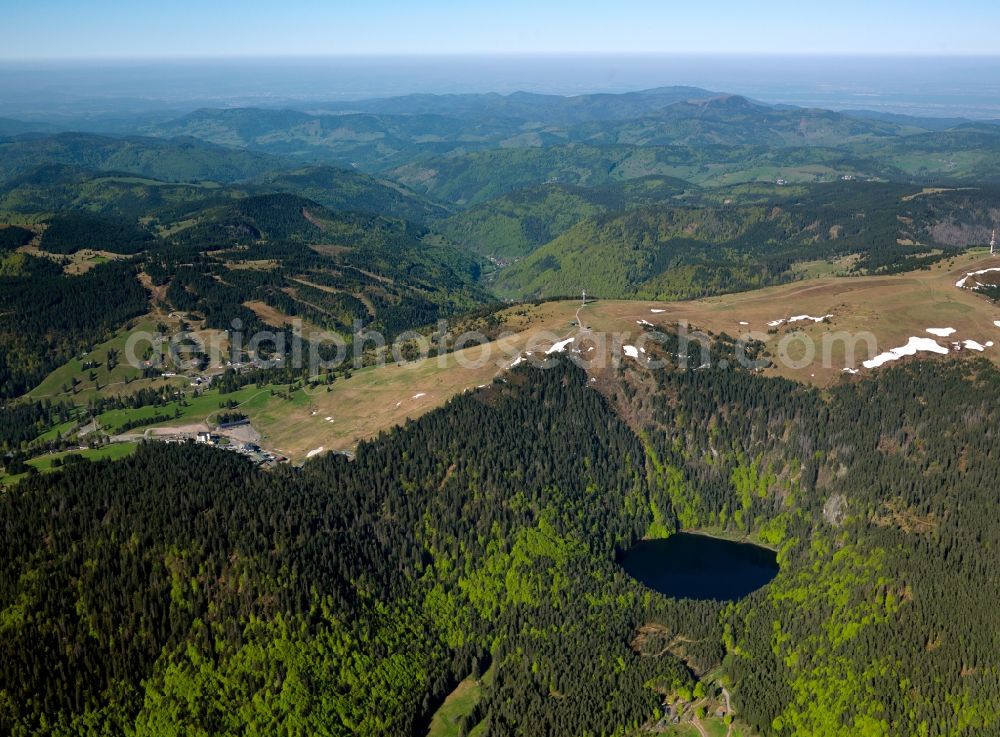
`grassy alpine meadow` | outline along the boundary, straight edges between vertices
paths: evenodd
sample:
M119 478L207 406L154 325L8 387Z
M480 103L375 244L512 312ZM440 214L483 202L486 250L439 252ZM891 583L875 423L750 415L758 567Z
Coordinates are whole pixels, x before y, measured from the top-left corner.
M30 460L26 463L39 473L48 473L60 470L67 463L67 459L81 459L85 461L118 460L133 454L139 444L135 442L109 444L99 448L86 448L47 454ZM15 484L27 476L29 472L15 474L5 474L0 477L0 484L10 486Z
M712 335L749 336L764 343L773 360L763 373L825 387L849 379L845 367L866 373L863 362L886 350L906 344L910 337L931 337L958 355L1000 361L1000 351L967 349L959 341L970 340L980 345L1000 341L1000 311L981 295L954 285L964 274L1000 263L980 253L965 255L921 271L881 277L819 277L761 290L690 301L661 302L594 299L579 311L582 325L575 324L580 302L571 300L509 308L501 316L510 335L501 340L411 362L363 368L314 387L302 381L289 385L251 386L223 396L210 389L176 407L113 411L99 417L106 429L160 413L181 413L151 427L188 426L208 422L223 402L234 402L246 413L266 446L300 461L311 451L352 451L358 443L441 406L455 396L502 379L506 368L519 356L532 352L541 360L550 346L568 337L581 338L580 346L590 346L589 333L603 336L604 363L592 369L597 377L616 360L628 367L630 359L622 352L614 353L614 335L623 346L658 328L674 331L681 322ZM927 333L927 328L952 328L947 340ZM804 315L822 320L787 320ZM813 358L807 361L807 346L812 346Z

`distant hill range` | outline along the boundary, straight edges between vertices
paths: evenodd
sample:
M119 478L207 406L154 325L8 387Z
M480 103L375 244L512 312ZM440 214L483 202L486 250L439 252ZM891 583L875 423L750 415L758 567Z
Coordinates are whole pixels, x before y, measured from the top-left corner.
M992 122L974 122L959 118L919 118L870 111L840 112L768 104L743 97L692 87L667 87L629 93L564 96L518 92L508 95L492 94L412 95L381 99L317 104L309 110L254 108L205 108L168 120L135 119L129 133L159 139L186 139L294 160L300 164L325 164L374 172L392 172L413 187L423 189L404 169L418 162L449 159L487 151L583 145L601 147L658 147L716 149L701 166L760 155L759 151L732 150L736 147L814 149L797 157L815 165L829 159L831 149L847 155L885 154L884 147L908 138L941 133L984 132L992 139L1000 127ZM23 137L54 132L51 125L1 119L0 137ZM288 167L274 161L263 163L246 160L236 165L260 170ZM866 173L891 178L902 176L887 166L868 166ZM939 174L964 176L965 155L955 167L939 166ZM36 140L35 146L73 146L73 138ZM644 168L638 175L662 174L674 177L676 172ZM207 148L201 153L204 160L220 154ZM583 177L561 179L565 183L580 183ZM237 178L235 173L222 172L218 177ZM91 162L71 161L76 165L92 166ZM168 172L182 178L187 172Z
M23 121L4 117L0 117L0 137L20 135L26 133L55 132L58 128L47 123Z
M419 157L455 155L483 149L541 147L579 143L598 145L760 145L767 146L836 145L925 132L921 126L858 118L828 111L778 108L738 97L682 87L625 95L597 95L572 98L524 94L508 95L415 96L341 107L342 111L313 114L293 110L237 109L206 109L144 130L147 134L165 137L192 137L223 145L234 146L316 162L320 161L383 171Z
M517 92L507 95L494 93L437 95L431 94L416 94L390 98L335 103L321 106L324 112L337 113L368 113L394 115L432 114L463 118L499 117L541 121L552 124L571 125L590 122L622 120L649 115L676 103L721 97L720 93L690 86L673 86L619 94L589 94L574 96L549 95L525 92Z
M41 166L60 164L84 169L125 172L167 181L184 181L207 180L226 182L246 180L289 165L264 153L224 147L192 137L170 139L131 136L115 137L86 133L65 132L52 135L29 134L0 139L0 181L23 175Z
M318 106L308 111L255 108L204 109L162 122L137 121L128 135L52 131L44 124L0 120L0 217L25 225L55 262L30 261L19 232L9 238L19 252L0 265L31 288L33 279L87 248L136 258L163 284L170 307L200 314L220 328L235 313L248 324L259 317L246 303L343 329L358 318L393 333L486 305L498 297L512 300L587 292L604 297L680 298L740 290L799 278L805 263L821 261L852 273L883 273L919 267L986 240L1000 216L1000 126L990 123L790 107L692 87L671 87L617 95L468 94L421 95Z

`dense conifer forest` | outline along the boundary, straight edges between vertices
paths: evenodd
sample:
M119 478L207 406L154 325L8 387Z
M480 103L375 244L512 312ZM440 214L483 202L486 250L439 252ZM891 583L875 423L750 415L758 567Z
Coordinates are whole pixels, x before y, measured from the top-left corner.
M70 254L85 248L127 254L139 252L150 246L154 236L128 221L99 217L84 213L70 212L52 218L48 223L41 240L40 247L49 253L62 254Z
M656 718L663 694L692 691L700 674L722 665L741 718L764 735L1000 735L996 712L998 631L995 608L997 530L983 510L995 506L998 457L989 419L996 415L1000 373L985 361L906 364L828 393L738 371L624 370L613 397L589 388L585 373L567 363L551 370L521 369L418 420L361 446L354 461L336 455L263 474L232 454L192 446L151 444L124 461L71 466L59 473L27 480L0 498L3 531L0 723L7 734L420 734L443 697L464 677L491 673L469 724L489 735L631 734ZM781 571L772 584L735 604L669 600L632 580L616 565L616 554L643 535L668 535L677 528L705 527L755 535L778 549ZM636 647L636 633L644 624L694 644L685 652ZM624 423L615 407L640 420Z
M83 274L75 276L64 275L61 268L45 258L23 256L16 273L0 274L0 397L15 397L34 387L49 372L130 319L147 312L148 294L136 278L136 268L132 263L117 261L99 265Z

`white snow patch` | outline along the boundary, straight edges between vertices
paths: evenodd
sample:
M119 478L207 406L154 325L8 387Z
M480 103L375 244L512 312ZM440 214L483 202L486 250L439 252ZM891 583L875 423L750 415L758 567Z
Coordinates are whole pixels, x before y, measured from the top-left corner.
M955 286L959 288L964 288L968 279L972 277L987 273L1000 271L1000 267L993 267L971 272L969 272L962 278L956 282Z
M941 337L947 337L951 335L957 331L951 327L947 327L945 328L927 328L926 332L933 335Z
M858 369L846 367L842 369L843 372L851 374L859 374L860 372Z
M645 326L653 327L652 323L646 320L642 319L635 321L638 323L637 324Z
M949 350L932 339L919 337L910 337L906 345L884 352L871 359L864 361L862 365L866 368L876 368L888 362L897 360L904 356L911 356L920 351L927 351L939 354L947 354Z
M745 326L749 325L749 322L745 321L740 321L738 325Z
M963 340L964 347L973 350L979 351L981 352L985 350L985 346L981 344L976 341L969 339Z
M523 356L519 356L510 364L509 368L513 368L515 367L526 360Z
M1000 327L1000 320L996 320L992 323L997 327Z
M418 399L424 396L426 396L426 394L427 393L421 392L414 395L413 395L412 399Z
M575 340L575 337L570 337L554 344L546 350L546 354L550 354L560 352L564 352L567 346Z
M651 313L657 314L665 312L667 310L663 309L651 308Z
M332 416L328 416L324 418L325 420L325 421L329 422L333 421L333 417Z
M626 356L637 359L639 356L639 352L636 346L630 345L624 345L623 350Z
M832 318L833 317L832 313L818 317L814 317L809 315L800 315L789 317L787 321L790 322L794 322L808 320L818 323L828 318Z
M786 322L790 323L800 321L809 320L818 323L828 318L832 318L833 314L829 314L818 317L814 317L809 315L803 314L770 321L766 324L770 327L777 327Z
M309 451L306 455L307 459L313 457L323 452L324 448L323 446L319 446L319 447Z
M987 341L984 345L987 347L992 347L994 346L994 342L992 341Z

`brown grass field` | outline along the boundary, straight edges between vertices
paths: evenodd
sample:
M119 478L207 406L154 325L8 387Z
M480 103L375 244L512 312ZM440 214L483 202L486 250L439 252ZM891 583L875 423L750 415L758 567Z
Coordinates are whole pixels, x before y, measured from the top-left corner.
M870 333L875 341L875 354L906 343L910 336L933 338L925 329L951 327L957 331L948 338L935 338L944 347L963 339L1000 342L1000 329L992 323L1000 318L1000 309L983 297L954 285L968 271L1000 265L1000 258L991 258L979 252L918 272L879 277L823 277L756 291L684 302L660 303L643 301L599 300L590 303L579 313L585 330L619 335L619 342L635 341L644 329L637 321L673 328L683 319L694 328L735 337L753 331L755 337L765 340L773 356L779 357L782 338L789 342L787 354L796 361L803 357L801 337L806 336L816 344L816 360L801 368L779 364L765 372L821 386L851 379L845 369L845 342L836 339L829 344L829 365L823 365L823 335ZM336 381L327 392L325 386L289 401L270 401L250 413L267 446L281 451L294 460L304 459L310 450L351 450L361 441L439 407L458 394L492 382L521 351L533 351L536 359L557 340L579 334L574 322L580 302L568 301L510 308L503 314L510 336L488 345L490 360L476 363L484 349L478 346L402 365L392 363L355 372L350 378ZM768 322L804 314L814 316L833 315L827 322L798 321L769 330ZM855 369L869 356L865 340L857 341L854 358L846 367ZM1000 361L1000 346L980 353L963 349L958 355L974 355ZM624 358L611 340L607 350L626 362L633 359ZM582 339L583 356L590 359L586 339Z
M614 384L613 363L646 362L645 353L635 359L624 356L623 345L642 345L643 321L674 330L682 320L694 329L736 337L748 335L764 341L776 365L764 372L823 387L857 378L844 372L845 366L867 374L860 362L878 353L905 344L910 337L931 338L958 356L982 356L1000 362L1000 307L975 292L954 286L969 271L1000 266L1000 259L978 250L922 271L879 277L842 277L816 267L811 278L772 288L684 302L594 300L581 309L579 300L512 306L500 314L506 335L494 342L400 365L389 359L386 365L355 371L349 379L339 378L331 385L292 392L261 392L243 408L262 437L261 444L300 462L315 449L352 451L358 443L443 405L454 396L501 379L515 358L529 351L537 361L553 343L575 336L579 341L566 347L572 355L592 363L585 366L600 389ZM55 371L31 396L59 396L61 386L82 372L76 361ZM122 376L98 374L103 393L131 390L148 382L122 383ZM181 319L157 306L137 327L148 329L159 320L175 330ZM283 324L286 317L259 302L249 305L270 323ZM772 327L767 323L798 315L832 316L824 322L800 321ZM982 352L954 348L955 341L997 342ZM815 359L798 364L806 339L816 347ZM954 335L939 338L925 332L929 328L954 328ZM222 338L216 331L201 331L194 329L204 340ZM116 345L124 340L124 332L107 344ZM939 361L939 356L921 352L920 357ZM847 355L847 344L856 347L853 358ZM94 391L85 380L82 395ZM595 337L606 340L594 350ZM791 361L781 361L783 347Z
M1000 257L984 257L980 252L921 271L882 277L825 277L755 291L693 301L657 304L634 302L600 302L588 309L589 319L598 330L643 318L657 325L675 326L681 319L703 330L737 336L753 330L777 357L780 341L793 332L808 336L817 348L816 360L801 368L780 365L765 372L823 386L839 380L845 367L857 369L868 356L867 344L859 339L853 361L845 361L844 342L830 339L837 331L857 335L872 333L877 353L905 344L910 336L933 338L925 329L952 327L956 332L948 338L936 338L942 346L950 347L951 342L968 339L980 342L1000 341L1000 329L992 323L1000 318L1000 308L971 290L957 288L954 283L969 271L1000 266ZM822 316L832 315L828 322L799 321L770 328L768 322L798 315ZM796 360L802 358L801 341L788 339L789 355ZM831 345L829 365L823 365L822 349L824 334ZM965 351L1000 361L1000 348L988 348L982 353Z

